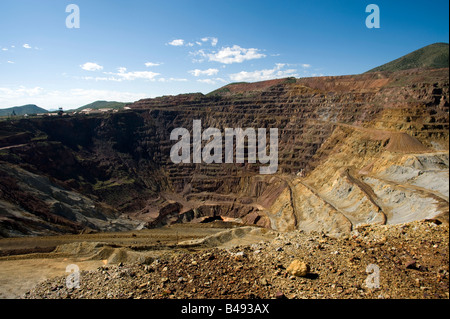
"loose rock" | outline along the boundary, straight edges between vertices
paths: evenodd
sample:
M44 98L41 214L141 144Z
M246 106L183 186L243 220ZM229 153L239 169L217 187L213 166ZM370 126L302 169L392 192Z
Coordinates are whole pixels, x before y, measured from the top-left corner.
M287 271L290 275L300 277L305 277L310 272L310 268L309 265L302 261L297 259L293 260L287 269Z

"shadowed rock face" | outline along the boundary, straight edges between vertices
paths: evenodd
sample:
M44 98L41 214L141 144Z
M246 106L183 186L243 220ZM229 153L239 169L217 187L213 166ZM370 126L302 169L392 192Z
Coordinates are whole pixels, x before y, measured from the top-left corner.
M448 69L410 70L392 73L367 73L362 75L295 79L291 78L247 84L232 84L206 95L197 93L140 100L131 105L131 110L101 115L27 119L2 122L0 129L0 171L3 175L0 190L0 228L2 237L36 233L24 222L33 219L42 224L50 223L51 218L45 219L39 209L23 204L31 196L38 198L47 213L56 218L47 232L77 232L84 228L106 230L108 225L126 228L159 226L170 223L195 221L207 217L221 216L235 221L283 230L319 230L337 234L351 230L355 225L363 223L392 223L448 215L448 189L441 185L448 182ZM278 173L271 175L259 175L260 163L226 164L174 164L170 158L170 149L177 142L169 140L171 131L181 126L192 132L192 120L201 120L203 129L210 127L217 128L223 133L225 128L279 128ZM84 203L92 202L90 211L60 199L50 187L44 190L25 186L28 174L45 177L54 185L68 194L79 194ZM4 180L16 185L14 197ZM52 209L58 202L67 203L64 209ZM95 217L85 219L89 214Z

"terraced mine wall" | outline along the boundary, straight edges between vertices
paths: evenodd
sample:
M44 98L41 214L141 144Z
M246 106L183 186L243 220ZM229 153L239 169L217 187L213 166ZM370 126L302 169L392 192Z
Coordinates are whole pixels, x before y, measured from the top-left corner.
M130 110L98 115L74 115L51 118L34 118L3 121L0 130L0 172L4 178L0 184L0 229L3 236L66 232L78 232L83 229L106 230L141 227L154 227L176 222L201 221L205 218L217 216L245 223L283 230L295 229L350 230L354 222L327 221L324 228L308 220L308 209L322 209L306 205L304 195L309 192L322 200L337 213L344 214L320 189L322 178L337 178L330 174L345 166L344 159L328 166L329 161L340 156L365 159L354 165L369 165L369 160L386 152L394 154L446 152L448 159L449 100L448 69L368 73L360 75L296 79L290 78L254 83L232 84L206 95L198 93L141 100L130 105ZM192 132L193 120L201 120L203 129L210 127L223 131L227 128L278 128L278 172L271 175L259 175L260 163L175 164L171 161L170 150L176 142L170 139L171 130L182 127ZM40 178L45 186L36 191L31 180ZM23 204L32 196L40 210ZM84 205L89 205L91 213L86 215ZM386 218L368 220L386 222ZM74 201L79 206L76 215ZM63 210L57 205L65 202ZM296 202L301 198L303 207ZM64 200L57 194L64 193ZM373 203L377 201L366 196Z

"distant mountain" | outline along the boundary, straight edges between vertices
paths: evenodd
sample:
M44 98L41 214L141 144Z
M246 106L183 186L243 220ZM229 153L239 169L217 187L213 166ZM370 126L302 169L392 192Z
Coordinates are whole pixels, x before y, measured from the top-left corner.
M370 72L387 71L396 71L409 69L416 68L444 68L449 67L449 43L435 43L412 52L408 54L397 59L367 71L366 73Z
M109 108L116 109L123 109L123 107L130 103L123 102L107 101L96 101L94 102L80 107L73 111L80 111L88 108L95 109Z
M33 104L29 104L29 105L18 106L4 109L0 109L0 116L8 116L13 114L18 115L22 115L29 114L27 115L42 113L47 113L48 111Z

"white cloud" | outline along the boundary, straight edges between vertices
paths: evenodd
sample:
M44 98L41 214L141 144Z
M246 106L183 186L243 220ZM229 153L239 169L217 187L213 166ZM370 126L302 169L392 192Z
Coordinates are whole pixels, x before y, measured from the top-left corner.
M202 83L211 84L215 84L216 82L212 79L198 79L197 81Z
M189 71L189 73L197 77L203 75L211 76L216 74L220 71L218 69L210 68L211 69L203 70L197 69Z
M103 100L109 100L127 102L131 102L148 96L148 94L142 93L123 92L106 90L82 89L72 89L67 92L74 97L80 97L88 101ZM54 92L55 93L64 93L59 91Z
M184 78L158 78L158 81L161 82L187 82L188 80Z
M29 44L25 44L24 43L23 48L30 49L31 49L31 46Z
M84 70L89 71L93 71L102 70L103 68L104 67L96 63L91 62L88 62L79 66Z
M15 62L8 60L7 63L12 64L16 63Z
M20 86L14 89L8 88L4 88L0 87L0 105L2 106L7 103L2 102L9 99L12 100L23 97L33 97L43 92L43 88L39 87L29 88L27 88L23 86Z
M309 64L302 64L301 66L304 68L309 68L312 66Z
M159 66L162 64L160 63L146 62L145 65L146 67L150 67Z
M155 77L161 74L159 73L148 71L127 71L127 67L118 67L116 72L101 72L106 76L97 76L95 77L91 76L77 77L83 80L106 81L114 81L119 82L126 81L130 81L138 79L148 80L155 81ZM90 70L94 70L95 68L91 66ZM146 65L151 64L149 61ZM155 65L160 65L156 64L152 63Z
M230 47L222 47L219 51L211 53L206 53L200 49L196 54L209 58L209 60L226 64L237 63L241 63L247 60L250 60L262 58L267 55L260 53L258 49L254 48L242 48L237 45Z
M2 51L8 51L8 48L2 48Z
M65 109L75 108L92 102L98 100L106 100L124 102L131 102L148 97L149 97L147 93L124 92L105 90L83 89L80 88L62 91L56 90L45 90L44 88L38 87L27 88L23 86L15 88L8 88L0 87L0 106L5 107L28 104L34 104L47 109L52 109L62 107Z
M207 56L207 54L203 49L199 49L201 50L193 51L189 52L189 55L196 57L201 57L199 58L194 58L193 57L192 62L197 63L205 62L204 61Z
M176 46L182 46L184 44L184 40L182 39L176 39L168 43L169 45Z
M215 47L216 46L218 42L218 38L214 37L204 37L197 41L191 41L187 42L186 43L184 39L179 39L171 40L173 41L167 43L168 45L177 46L182 46L191 47L198 46L202 46L208 42L210 42L211 46Z
M298 71L294 69L281 70L284 68L285 64L279 63L272 69L267 69L252 71L253 72L242 71L238 73L232 74L229 75L231 80L237 82L245 81L247 82L251 82L268 80L277 78L292 77L299 76L294 72Z
M204 42L210 41L212 46L216 46L218 42L218 38L214 37L205 37L200 40Z
M111 75L114 77L110 78L105 78L108 80L118 81L125 80L134 80L139 79L154 80L154 78L160 74L155 72L147 71L139 71L127 72L127 69L124 67L119 67L118 69L118 73L110 72L104 72L104 74Z
M197 82L209 84L213 85L214 84L219 83L217 82L227 83L227 81L221 78L216 78L214 79L198 79Z
M85 77L81 77L82 80L86 80L103 81L112 81L121 82L123 79L113 77L113 76L108 77L96 76L98 77L86 76Z

